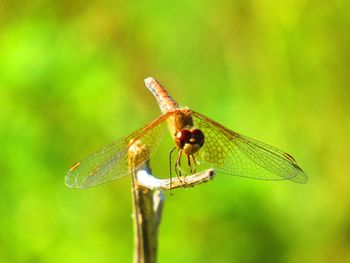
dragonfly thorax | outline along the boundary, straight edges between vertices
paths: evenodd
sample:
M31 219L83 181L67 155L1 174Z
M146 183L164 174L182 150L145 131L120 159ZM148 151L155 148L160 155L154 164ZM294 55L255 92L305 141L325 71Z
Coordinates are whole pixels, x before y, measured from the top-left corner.
M191 130L187 129L183 129L183 130L177 132L175 138L175 142L178 148L182 150L185 155L192 155L196 153L204 144L204 135L202 131L198 129Z

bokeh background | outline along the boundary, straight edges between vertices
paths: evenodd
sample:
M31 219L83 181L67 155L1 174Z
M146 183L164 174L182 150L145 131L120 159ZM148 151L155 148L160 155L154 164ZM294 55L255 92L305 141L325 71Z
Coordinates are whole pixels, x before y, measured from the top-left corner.
M193 188L174 191L174 196L167 195L159 236L159 262L350 262L350 209L349 205L350 131L350 1L253 1L39 1L1 1L0 6L0 212L0 262L131 262L133 250L131 180L129 176L114 182L85 190L67 189L64 184L64 175L72 164L97 149L136 130L161 114L153 97L144 86L143 79L149 76L157 77L180 104L188 106L214 119L233 130L283 149L293 155L309 176L309 181L305 186L289 182L264 182L219 174L213 182ZM161 149L152 161L153 169L167 171L167 149Z

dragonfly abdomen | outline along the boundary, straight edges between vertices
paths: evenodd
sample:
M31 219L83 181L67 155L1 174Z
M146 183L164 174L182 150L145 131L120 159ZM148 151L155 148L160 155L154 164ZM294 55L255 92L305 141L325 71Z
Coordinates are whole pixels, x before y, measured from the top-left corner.
M155 97L160 107L162 112L164 113L168 112L173 111L179 108L178 104L172 99L168 93L160 83L155 79L151 77L149 77L144 80L147 87Z

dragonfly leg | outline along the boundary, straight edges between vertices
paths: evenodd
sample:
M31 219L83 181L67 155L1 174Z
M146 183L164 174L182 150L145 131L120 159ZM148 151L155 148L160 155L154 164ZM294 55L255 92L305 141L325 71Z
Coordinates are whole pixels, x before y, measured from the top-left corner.
M190 155L192 156L193 164L193 173L196 173L196 163L195 156L194 155Z
M192 174L196 173L196 163L194 155L188 155L186 156L187 158L188 166L190 170L191 175ZM191 159L192 157L192 161Z
M190 173L192 174L192 167L191 162L190 155L185 156L187 157L187 162L190 169Z
M172 180L172 166L171 162L172 158L172 154L177 147L175 146L169 153L169 162L170 178L170 193L171 195ZM176 162L175 165L175 172L177 172L176 169Z
M187 156L187 160L188 166L190 170L190 174L193 174L193 172L191 160L191 155L187 155L186 158Z
M181 177L183 173L185 176L185 173L181 167L181 160L182 154L182 150L179 150L179 151L175 165L175 170L178 178L181 183L182 183Z

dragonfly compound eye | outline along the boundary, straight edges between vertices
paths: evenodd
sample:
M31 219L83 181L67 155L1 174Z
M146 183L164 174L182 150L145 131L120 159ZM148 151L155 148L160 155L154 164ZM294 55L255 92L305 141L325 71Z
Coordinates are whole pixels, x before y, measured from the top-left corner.
M184 130L179 131L176 136L176 141L177 145L181 150L186 144L191 145L197 145L200 147L202 147L204 143L204 135L202 131L198 129L196 129L192 131L186 129L182 129Z
M192 135L191 131L187 130L188 129L184 129L180 131L179 131L176 136L176 141L178 145L179 148L183 148L183 147L186 143L190 143L190 138L191 140Z
M204 135L202 131L198 129L196 129L192 131L192 136L194 143L196 143L200 145L201 146L203 146L204 142Z

